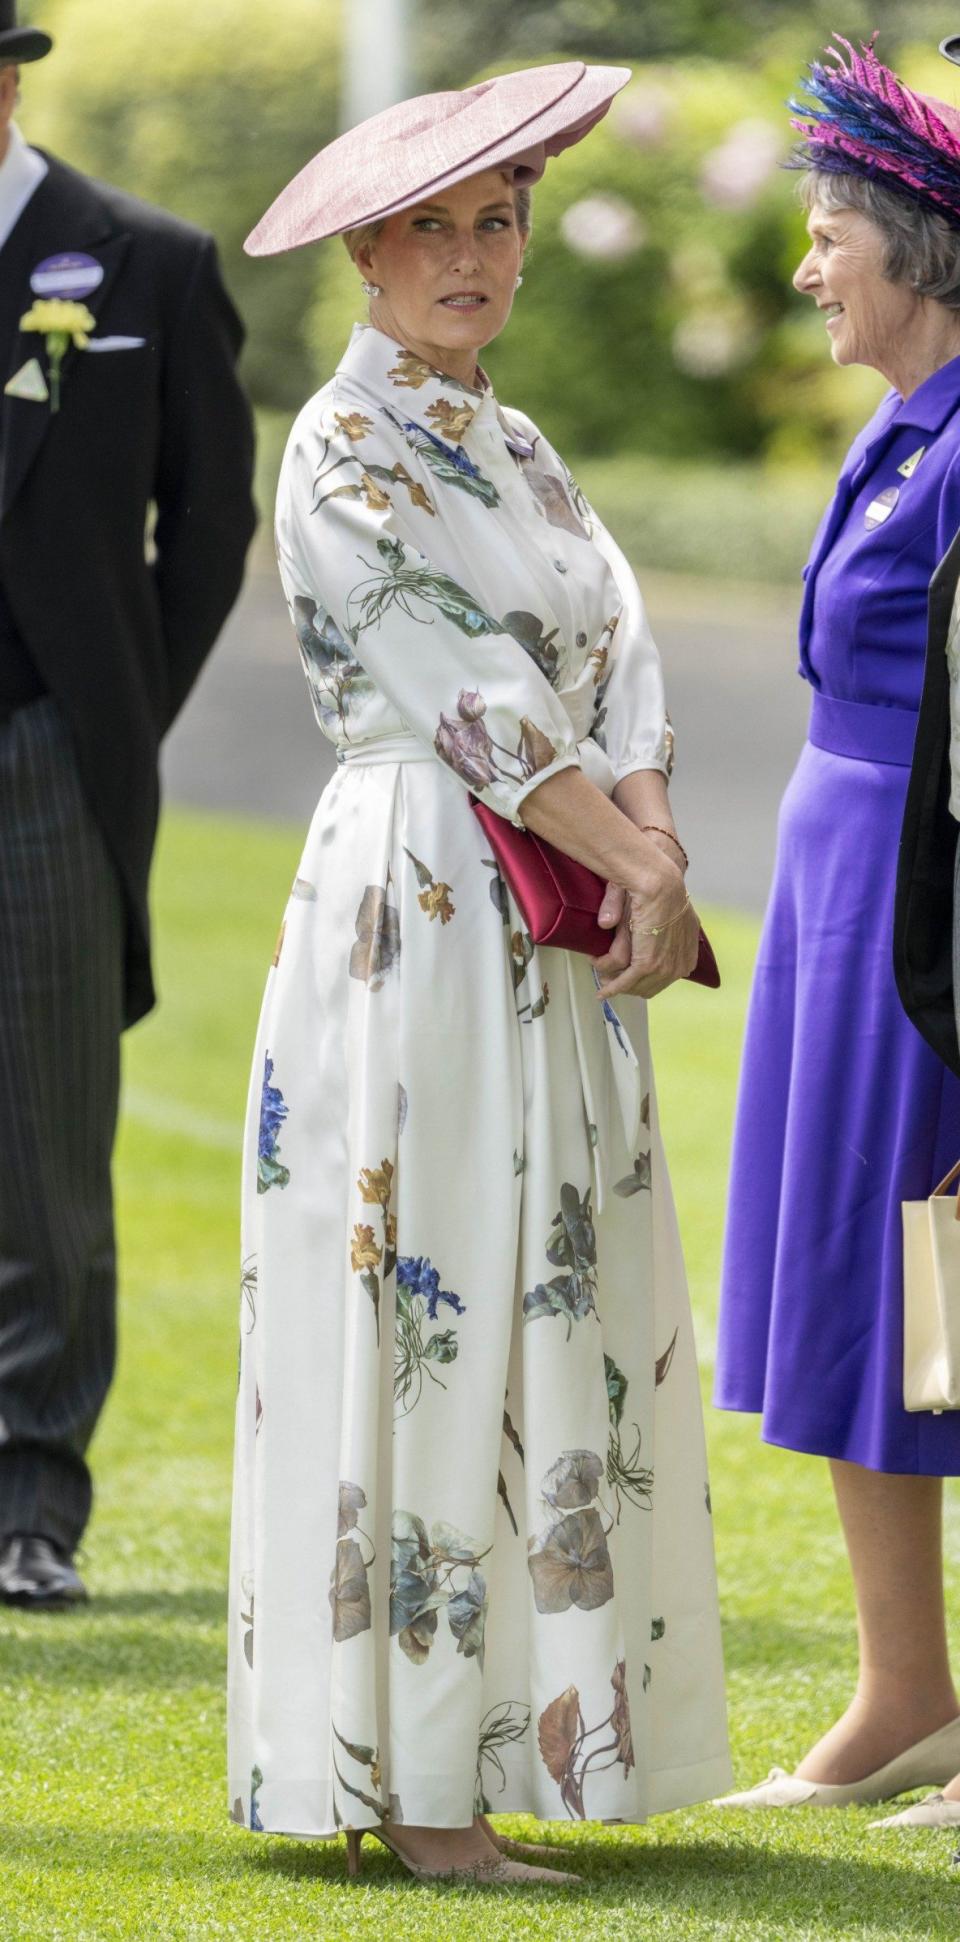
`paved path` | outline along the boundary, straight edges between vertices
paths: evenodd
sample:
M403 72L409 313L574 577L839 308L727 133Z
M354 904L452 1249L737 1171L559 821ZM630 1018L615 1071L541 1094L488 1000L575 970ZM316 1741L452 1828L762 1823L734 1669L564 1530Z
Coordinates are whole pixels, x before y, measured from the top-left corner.
M804 738L809 692L795 676L796 599L768 592L643 576L651 621L663 656L670 708L677 735L678 757L672 792L676 819L692 859L693 893L704 900L757 911L764 903L772 864L778 801ZM305 826L333 766L330 750L314 721L291 627L273 569L255 569L194 694L167 743L163 767L168 801L289 821Z

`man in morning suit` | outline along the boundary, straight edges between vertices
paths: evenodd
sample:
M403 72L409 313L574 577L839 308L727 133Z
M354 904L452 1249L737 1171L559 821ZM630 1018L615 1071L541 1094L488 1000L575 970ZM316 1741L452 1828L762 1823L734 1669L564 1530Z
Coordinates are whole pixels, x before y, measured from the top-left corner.
M115 1356L115 1260L110 1168L118 1099L120 1033L153 1005L146 892L158 811L158 750L238 594L253 524L251 416L234 371L243 331L223 287L210 237L29 147L12 120L20 67L50 53L50 37L16 23L15 0L0 0L0 1086L0 1601L44 1610L86 1597L72 1557L88 1518L92 1491L85 1453L110 1385ZM156 518L149 550L144 537L151 509Z

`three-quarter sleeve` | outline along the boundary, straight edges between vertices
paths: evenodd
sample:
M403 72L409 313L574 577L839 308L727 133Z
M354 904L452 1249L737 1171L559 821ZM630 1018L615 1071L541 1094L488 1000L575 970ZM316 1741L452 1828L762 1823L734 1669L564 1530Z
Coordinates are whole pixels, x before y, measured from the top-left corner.
M593 729L609 757L617 781L638 770L658 770L668 777L672 771L674 739L666 709L660 657L650 629L640 589L630 564L592 509L588 510L593 542L605 558L619 590L622 604L619 620L610 644L608 662L598 698L600 731Z
M326 611L356 660L416 737L478 798L515 824L525 796L554 772L579 765L577 742L569 716L542 673L496 617L497 533L492 521L489 556L478 539L475 592L452 578L422 550L431 509L383 430L363 419L362 449L355 441L359 415L333 409L336 400L307 408L295 425L285 456L278 490L277 539L281 571L289 598L309 597Z

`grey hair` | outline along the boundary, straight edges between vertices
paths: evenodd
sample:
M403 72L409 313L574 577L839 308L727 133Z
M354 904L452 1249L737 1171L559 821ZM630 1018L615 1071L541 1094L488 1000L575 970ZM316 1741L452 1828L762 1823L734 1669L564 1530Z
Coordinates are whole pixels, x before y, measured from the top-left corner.
M374 241L382 232L386 218L343 231L343 240L351 259L355 262L358 251L365 245ZM532 188L529 184L515 187L514 198L517 223L521 235L528 238L532 231Z
M799 199L809 213L815 206L829 213L851 209L867 217L881 233L884 245L884 275L890 282L908 285L919 297L933 299L951 310L960 311L960 231L939 215L882 182L854 175L812 169L804 174L798 188Z

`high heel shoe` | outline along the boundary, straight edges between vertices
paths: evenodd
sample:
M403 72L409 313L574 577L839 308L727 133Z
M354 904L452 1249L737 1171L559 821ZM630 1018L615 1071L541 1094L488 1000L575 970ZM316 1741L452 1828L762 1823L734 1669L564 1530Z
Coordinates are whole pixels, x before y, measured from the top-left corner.
M496 1851L487 1859L463 1866L442 1870L424 1868L401 1850L382 1825L346 1832L348 1875L353 1879L359 1875L362 1839L369 1834L390 1850L413 1877L424 1882L448 1881L454 1884L461 1882L483 1887L501 1887L540 1884L567 1888L581 1885L582 1878L571 1873L530 1867L506 1859Z

